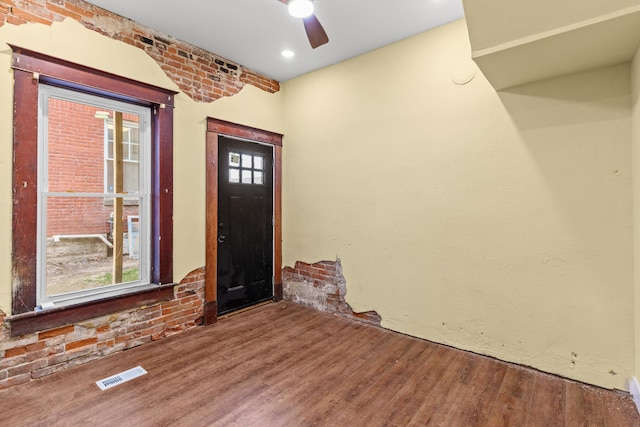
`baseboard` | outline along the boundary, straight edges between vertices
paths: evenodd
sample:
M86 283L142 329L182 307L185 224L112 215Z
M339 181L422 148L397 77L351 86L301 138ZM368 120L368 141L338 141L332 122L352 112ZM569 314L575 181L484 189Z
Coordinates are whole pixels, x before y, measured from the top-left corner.
M640 412L640 383L636 377L631 377L628 381L628 388L634 402L639 412Z

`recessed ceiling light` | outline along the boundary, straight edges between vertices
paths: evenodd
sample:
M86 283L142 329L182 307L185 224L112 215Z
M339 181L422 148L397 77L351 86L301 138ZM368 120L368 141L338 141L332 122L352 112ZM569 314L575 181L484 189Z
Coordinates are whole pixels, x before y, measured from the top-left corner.
M314 9L313 4L310 0L290 0L288 7L289 13L293 16L297 18L305 18L309 16L313 13Z
M281 53L282 56L286 58L290 58L294 56L296 54L291 50L283 50Z

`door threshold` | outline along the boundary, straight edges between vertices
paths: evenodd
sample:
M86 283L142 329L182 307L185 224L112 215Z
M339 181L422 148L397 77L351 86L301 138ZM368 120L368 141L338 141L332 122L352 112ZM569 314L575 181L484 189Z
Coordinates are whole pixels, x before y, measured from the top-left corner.
M259 303L230 312L223 314L218 316L218 320L222 319L251 310L270 304L274 303L274 300L268 300Z

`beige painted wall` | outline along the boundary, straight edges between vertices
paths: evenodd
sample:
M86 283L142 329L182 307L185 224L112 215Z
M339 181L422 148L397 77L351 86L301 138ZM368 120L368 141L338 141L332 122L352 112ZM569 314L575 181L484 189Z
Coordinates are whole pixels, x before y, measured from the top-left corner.
M38 24L15 26L5 24L0 29L0 310L9 313L11 305L11 256L12 108L12 91L11 52L6 42L151 84L176 90L177 88L154 61L143 51L88 30L72 20L67 19L50 27ZM206 116L215 117L277 132L283 132L283 123L281 113L281 93L269 94L251 86L247 86L237 95L208 104L196 103L182 93L176 96L174 118L174 280L180 280L190 271L205 264L205 149Z
M606 387L623 388L634 370L634 316L632 262L631 129L629 63L528 85L509 92L496 93L480 73L467 85L455 85L450 77L460 64L470 65L470 49L465 21L459 21L286 83L283 87L285 127L284 166L284 263L292 267L296 260L308 262L341 258L348 289L347 300L356 311L375 310L382 316L384 327Z
M539 0L535 1L521 0L493 0L489 1L463 0L465 13L469 21L469 30L474 50L484 49L526 37L587 21L616 13L624 9L640 6L640 0L566 0L562 1L552 0Z
M634 265L635 335L635 374L636 378L640 378L640 260L637 254L640 249L640 183L640 150L640 48L639 48L632 63L631 70L632 104L632 153L633 175L633 197L634 213L633 217L634 233L634 255L633 259Z

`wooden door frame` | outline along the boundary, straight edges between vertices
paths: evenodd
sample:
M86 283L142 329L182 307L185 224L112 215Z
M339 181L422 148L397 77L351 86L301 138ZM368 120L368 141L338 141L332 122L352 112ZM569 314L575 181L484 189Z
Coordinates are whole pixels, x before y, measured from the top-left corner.
M218 313L217 302L217 254L218 232L218 169L219 137L226 136L242 139L251 142L265 144L273 146L274 153L273 164L273 208L274 221L273 236L273 252L274 297L277 301L282 299L282 211L281 207L282 161L282 134L266 131L222 120L208 117L207 122L206 147L206 250L204 324L208 325L216 322Z

